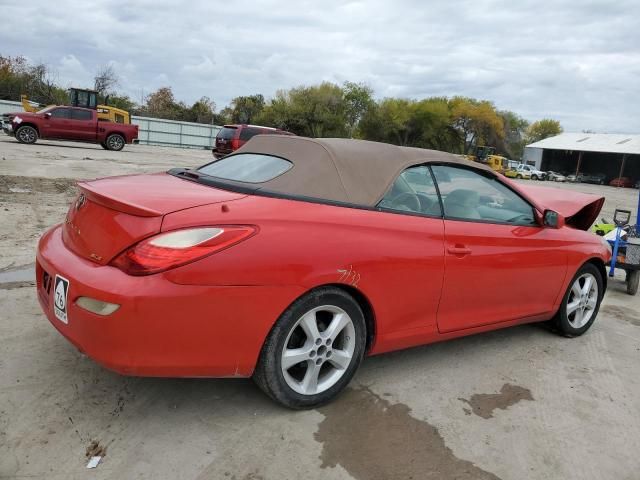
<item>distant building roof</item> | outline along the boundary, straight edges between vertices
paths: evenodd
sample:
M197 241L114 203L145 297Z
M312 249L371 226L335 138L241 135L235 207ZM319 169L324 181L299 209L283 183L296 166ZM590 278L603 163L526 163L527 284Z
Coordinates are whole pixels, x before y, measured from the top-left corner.
M603 152L627 154L640 154L640 135L622 134L569 133L565 133L552 137L550 137L526 146L526 147L546 149L597 152Z

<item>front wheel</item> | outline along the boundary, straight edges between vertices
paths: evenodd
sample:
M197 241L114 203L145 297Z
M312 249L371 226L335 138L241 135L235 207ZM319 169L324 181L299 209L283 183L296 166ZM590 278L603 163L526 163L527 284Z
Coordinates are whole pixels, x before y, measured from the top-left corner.
M538 180L538 176L535 174L533 174L531 178L531 179L536 181Z
M38 139L38 132L33 126L25 125L27 126L22 126L17 129L15 135L17 140L21 143L30 144L34 144Z
M520 174L517 174L515 178L517 179L521 179L524 177Z
M366 340L366 328L363 313L357 302L347 293L337 288L327 287L313 291L294 302L277 321L265 342L253 377L258 386L269 396L286 407L295 409L312 408L328 402L337 396L351 380L364 355Z
M107 149L114 151L119 151L123 149L125 144L125 139L119 134L113 134L108 136L106 140Z
M599 310L601 301L604 293L602 276L598 268L591 263L587 263L580 268L572 280L564 297L558 312L552 321L554 325L561 334L568 337L574 337L584 334L591 326L595 320Z

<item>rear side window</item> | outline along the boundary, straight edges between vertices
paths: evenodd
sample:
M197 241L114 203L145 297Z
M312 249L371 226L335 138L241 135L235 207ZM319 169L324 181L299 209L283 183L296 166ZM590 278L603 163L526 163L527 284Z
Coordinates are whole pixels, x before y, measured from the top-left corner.
M69 109L65 108L58 108L51 111L51 117L54 118L65 119L69 119L70 117L69 113Z
M204 174L223 179L242 182L253 183L260 183L268 181L281 175L294 166L291 162L282 158L269 155L247 153L232 155L221 159L199 168L198 171Z
M92 119L92 115L90 111L86 110L71 110L71 119L76 120L81 120L85 121L90 120Z
M217 138L222 139L229 140L233 139L237 128L225 127L218 132L217 137Z
M261 130L254 128L245 128L241 130L239 138L241 140L246 141L250 139L254 136L259 134L262 133Z

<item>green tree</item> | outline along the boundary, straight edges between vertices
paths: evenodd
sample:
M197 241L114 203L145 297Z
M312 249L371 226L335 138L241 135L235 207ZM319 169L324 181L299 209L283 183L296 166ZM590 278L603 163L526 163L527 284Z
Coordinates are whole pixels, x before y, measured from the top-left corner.
M254 94L256 95L244 96L239 96L232 99L228 112L231 122L247 124L252 123L255 119L262 111L265 105L264 95L260 94Z
M345 110L344 93L339 86L328 82L309 87L303 86L293 88L287 91L278 91L270 103L266 106L256 121L265 125L279 127L300 135L312 137L344 137L348 135L345 117Z
M367 110L359 125L359 137L365 139L391 143L403 146L409 146L447 150L456 149L458 142L458 135L451 125L451 118L447 98L434 97L419 101L394 98L387 98Z
M361 83L356 83L347 81L343 85L344 112L348 135L353 138L360 121L366 113L375 103L373 99L373 90L368 86Z
M105 100L109 105L120 109L125 110L131 113L136 112L139 108L135 102L127 95L119 95L115 93L110 95Z
M563 130L559 121L551 119L542 119L534 122L529 126L526 132L526 140L527 144L533 143L549 137L555 136L561 134Z
M171 87L162 87L157 90L146 97L145 105L141 109L140 113L147 116L172 120L184 120L187 115L186 112L187 108L184 103L176 101L172 91Z
M208 97L204 96L194 103L183 116L185 120L193 122L210 124L214 123L215 111L215 103Z
M498 114L502 117L504 128L502 138L494 137L489 139L488 144L496 147L498 152L503 153L510 158L515 159L521 159L524 150L525 142L524 138L529 122L515 113L510 111L499 111Z
M504 127L502 119L491 102L483 100L478 100L466 97L453 97L450 101L450 105L453 127L459 132L462 149L461 153L467 154L477 145L484 145L493 137L500 139L504 138Z

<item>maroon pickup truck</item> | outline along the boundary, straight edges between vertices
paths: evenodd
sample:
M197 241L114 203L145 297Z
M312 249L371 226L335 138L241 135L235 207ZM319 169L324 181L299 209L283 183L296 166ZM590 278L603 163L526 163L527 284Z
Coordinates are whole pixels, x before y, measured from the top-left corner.
M138 138L138 125L116 123L97 120L96 110L75 107L57 106L50 106L36 113L21 112L6 114L3 129L7 134L15 136L20 143L34 144L39 138L98 143L105 149L118 151L123 149L124 145L132 143Z

